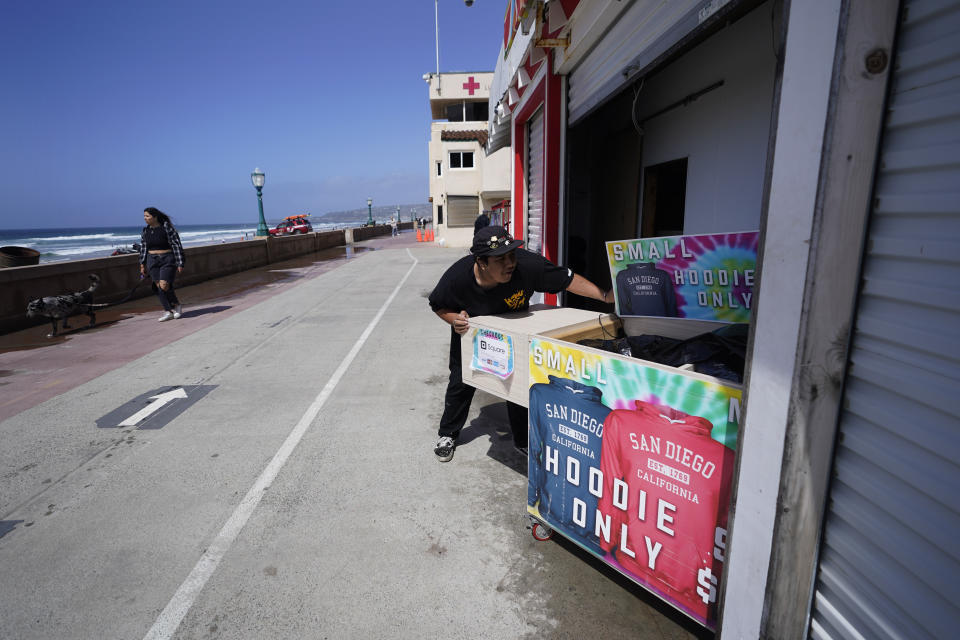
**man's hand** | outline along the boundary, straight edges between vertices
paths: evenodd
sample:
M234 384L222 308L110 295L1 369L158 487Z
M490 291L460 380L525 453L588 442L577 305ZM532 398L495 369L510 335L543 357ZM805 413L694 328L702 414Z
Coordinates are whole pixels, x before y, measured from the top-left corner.
M456 333L463 336L469 328L469 316L466 311L462 311L454 318L453 327Z
M467 312L463 310L457 312L453 309L437 309L435 313L445 322L451 325L456 333L463 336L469 328L469 316Z

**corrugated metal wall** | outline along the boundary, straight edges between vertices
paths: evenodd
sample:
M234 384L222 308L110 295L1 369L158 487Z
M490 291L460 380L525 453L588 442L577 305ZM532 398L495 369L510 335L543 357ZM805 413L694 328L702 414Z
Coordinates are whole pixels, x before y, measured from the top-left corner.
M956 0L923 0L904 4L869 228L831 487L819 556L819 570L812 603L809 635L813 638L960 638L960 598L957 587L960 576L960 255L960 3Z
M542 108L529 119L527 125L527 164L526 179L527 195L527 225L525 246L528 250L539 253L542 247L543 227L544 171L544 125L543 110Z

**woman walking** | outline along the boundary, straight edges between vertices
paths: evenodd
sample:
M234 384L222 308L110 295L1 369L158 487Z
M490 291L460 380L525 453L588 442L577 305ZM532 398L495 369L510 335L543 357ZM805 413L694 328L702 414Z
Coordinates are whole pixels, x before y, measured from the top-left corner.
M164 314L159 318L160 322L181 318L182 307L174 290L174 281L176 274L182 272L185 263L183 250L179 235L168 216L154 207L146 207L143 215L146 226L142 229L139 256L141 276L148 275L153 282L152 286L164 310Z

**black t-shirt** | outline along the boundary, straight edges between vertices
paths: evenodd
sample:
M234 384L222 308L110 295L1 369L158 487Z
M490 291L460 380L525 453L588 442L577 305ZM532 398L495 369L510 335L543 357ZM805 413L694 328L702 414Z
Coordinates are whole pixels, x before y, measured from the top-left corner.
M168 236L165 229L161 226L153 227L148 226L143 229L141 236L146 246L147 250L167 250L171 249Z
M468 255L455 262L443 275L429 297L430 306L435 311L446 309L457 312L466 311L469 316L492 315L528 309L530 296L536 292L557 293L565 289L573 279L573 272L565 267L558 267L540 255L523 249L516 249L517 264L510 281L490 289L483 289L476 282L473 267L475 260L474 255Z

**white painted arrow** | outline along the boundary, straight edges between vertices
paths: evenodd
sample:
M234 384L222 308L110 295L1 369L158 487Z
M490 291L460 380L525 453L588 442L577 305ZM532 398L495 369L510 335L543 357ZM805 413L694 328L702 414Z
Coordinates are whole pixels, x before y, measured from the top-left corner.
M150 397L153 402L123 421L119 423L119 427L130 426L135 426L156 411L175 399L188 397L183 387Z

